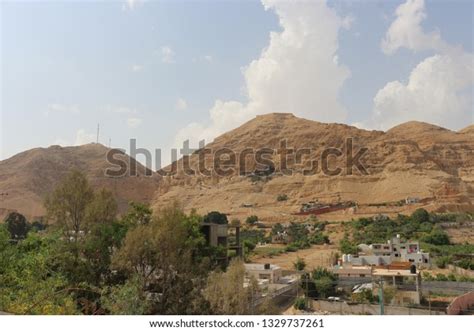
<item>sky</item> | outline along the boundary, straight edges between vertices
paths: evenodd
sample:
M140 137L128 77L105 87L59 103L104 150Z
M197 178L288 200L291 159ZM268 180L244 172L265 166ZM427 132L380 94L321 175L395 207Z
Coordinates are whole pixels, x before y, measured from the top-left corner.
M341 122L367 129L385 130L409 120L425 121L455 130L466 127L474 122L473 21L474 4L469 0L341 1L151 1L126 0L114 1L0 1L0 160L34 147L79 145L96 141L96 125L100 124L99 143L130 150L130 139L136 139L137 146L151 150L162 149L164 163L169 159L169 149L189 139L193 148L202 140L209 142L217 136L261 114L273 112L291 112L298 116L324 122Z

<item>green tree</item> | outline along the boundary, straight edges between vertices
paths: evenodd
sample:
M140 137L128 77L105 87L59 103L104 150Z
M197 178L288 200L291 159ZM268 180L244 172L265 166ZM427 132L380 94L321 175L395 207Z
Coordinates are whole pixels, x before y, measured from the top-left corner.
M131 276L135 274L139 277L142 293L147 292L152 299L150 313L157 314L179 314L190 313L194 309L193 303L199 292L197 284L204 274L203 265L194 257L196 243L202 243L201 234L196 231L195 224L176 205L164 209L147 225L138 225L127 233L122 246L113 254L112 266L119 270L123 270Z
M130 227L133 227L139 225L146 225L151 222L152 216L152 211L149 205L142 203L134 202L130 202L128 210L126 214L122 219L122 222Z
M312 297L320 297L324 298L331 295L335 293L336 284L337 276L333 273L325 268L321 267L318 267L309 274L302 275L302 286L305 291L307 296Z
M117 203L111 191L104 189L102 189L94 194L93 198L87 206L86 209L86 219L88 227L89 228L99 224L110 224L116 220L118 209Z
M275 313L275 307L268 302L263 304L258 307L255 304L256 300L260 298L260 290L254 277L250 278L249 286L244 287L245 270L244 265L241 260L236 259L232 260L226 272L222 272L216 271L210 274L207 281L207 285L203 291L203 295L209 306L210 314L227 315L267 314Z
M250 215L252 216L247 217L246 222L246 224L253 225L257 224L259 220L258 217L259 216L254 215Z
M29 229L29 225L26 219L22 214L16 212L12 212L8 214L8 215L5 219L5 224L6 222L7 229L10 234L11 238L16 240L25 238L27 234Z
M423 208L419 208L412 213L411 218L411 219L419 224L426 222L430 222L430 216L428 212L424 209Z
M224 224L228 224L228 220L226 215L217 211L211 211L211 212L204 216L203 218L203 222L207 223Z
M284 229L285 229L281 223L276 223L276 224L272 226L271 234L274 235L275 235L284 231Z
M74 314L78 312L72 294L73 290L69 285L67 280L54 266L53 253L56 249L56 244L59 240L59 236L55 235L41 236L35 233L30 233L27 238L12 246L6 240L5 232L0 226L0 310L16 314Z
M294 263L293 261L293 265L296 271L303 271L305 269L306 265L306 263L304 259L299 257L297 257L297 259Z
M435 245L449 245L450 243L449 237L446 232L440 229L433 229L433 231L429 234L424 236L422 239L424 242Z
M56 224L60 225L66 234L66 238L71 238L76 243L81 232L85 230L85 221L88 205L93 201L94 193L85 175L77 170L72 170L48 197L45 202L48 218Z
M340 250L342 254L357 254L359 250L359 249L357 245L351 241L350 241L348 233L345 233L343 239L340 241L339 246Z
M114 315L142 315L147 314L151 310L150 303L143 292L141 280L137 277L133 276L122 285L118 285L107 289L103 293L101 302L104 308L110 313Z

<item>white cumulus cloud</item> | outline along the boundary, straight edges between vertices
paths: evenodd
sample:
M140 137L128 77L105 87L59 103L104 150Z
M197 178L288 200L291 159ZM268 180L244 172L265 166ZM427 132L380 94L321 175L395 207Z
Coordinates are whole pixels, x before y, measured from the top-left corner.
M420 0L408 0L396 9L396 18L389 28L386 36L382 43L382 50L387 54L392 54L401 47L415 51L424 50L433 50L435 54L422 60L412 71L406 82L396 80L388 83L378 91L374 99L373 115L364 125L381 129L387 129L395 125L411 120L423 121L454 129L458 129L466 126L473 121L472 88L474 74L473 69L474 58L472 53L465 52L461 47L453 47L441 38L439 31L425 33L420 24L426 17L424 2Z
M388 54L392 54L400 48L404 47L411 50L418 51L430 49L441 50L448 48L447 42L443 41L438 30L428 33L424 32L421 26L422 21L426 19L425 7L424 0L408 0L396 9L396 18L392 23L387 32L384 39L382 40L381 47L384 53Z
M468 87L472 85L474 72L472 66L474 58L471 54L462 53L446 55L435 55L427 58L417 65L411 73L408 82L405 84L399 81L390 82L375 95L374 102L374 122L379 124L380 129L387 129L395 125L412 120L423 121L454 129L458 129L468 125L473 120L472 97L472 91Z
M245 82L244 88L249 101L245 102L216 100L209 112L209 121L207 125L200 123L193 123L180 130L175 140L175 144L180 144L183 140L190 139L193 144L202 139L208 142L218 135L243 123L258 114L273 112L291 112L298 115L326 122L343 121L346 117L346 110L338 100L338 94L344 82L350 75L349 69L335 61L338 49L338 33L341 28L348 27L349 23L337 15L333 9L327 6L326 1L302 2L295 2L271 0L262 0L265 10L273 10L278 17L282 32L270 32L269 44L262 52L259 58L252 61L243 71Z

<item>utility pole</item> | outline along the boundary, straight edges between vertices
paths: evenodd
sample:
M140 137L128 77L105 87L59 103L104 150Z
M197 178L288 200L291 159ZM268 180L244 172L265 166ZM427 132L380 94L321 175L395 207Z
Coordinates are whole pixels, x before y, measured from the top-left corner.
M384 301L383 284L383 279L380 279L379 284L379 299L380 311L380 315L384 315Z
M431 291L428 291L428 297L429 311L429 315L431 315Z

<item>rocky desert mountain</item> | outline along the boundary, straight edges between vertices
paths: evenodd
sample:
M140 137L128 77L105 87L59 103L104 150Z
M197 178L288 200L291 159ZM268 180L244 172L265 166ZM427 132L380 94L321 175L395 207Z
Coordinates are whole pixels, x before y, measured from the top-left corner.
M100 188L104 187L111 190L115 195L121 211L126 210L129 200L149 202L158 186L158 176L144 177L145 169L142 165L125 155L118 157L129 165L136 162L138 176L125 176L117 178L110 178L104 175L104 170L112 166L106 161L106 154L109 149L100 144L88 144L83 146L73 147L52 146L48 148L37 148L20 153L6 160L0 161L0 216L3 216L10 211L15 210L30 218L44 215L43 201L47 195L71 169L77 169L86 173L93 187Z
M473 210L474 194L474 130L472 125L458 132L421 122L408 122L386 131L369 131L342 124L326 124L300 118L290 114L270 114L260 116L229 132L222 135L205 147L215 151L226 147L237 154L247 148L268 148L277 150L282 140L286 140L288 148L311 148L311 155L302 158L302 162L287 161L296 172L291 176L277 174L257 180L234 173L224 176L185 175L182 170L184 159L177 162L178 173L163 180L154 198L154 205L157 209L173 200L179 200L186 209L194 208L203 213L212 210L220 210L238 218L251 214L277 219L284 218L299 210L302 203L314 200L323 202L354 201L359 205L359 212L370 214L382 212L399 212L403 209L383 210L379 206L389 206L408 197L416 197L424 201L428 208L440 210ZM345 158L329 158L329 169L339 166L344 170L340 175L330 176L320 171L310 176L302 174L302 170L310 167L310 160L321 160L322 153L329 148L338 148L344 155L347 149L346 140L352 138L353 154L362 148L368 149L361 159L366 167L367 175L354 168L352 174L345 173ZM190 156L188 161L192 169L198 169L200 150ZM207 154L202 157L207 168L212 168L212 159ZM255 169L256 161L245 159L247 169ZM279 155L271 157L278 171L280 164ZM287 195L287 201L277 201L277 195Z
M474 210L474 125L457 132L422 122L408 122L386 131L369 131L342 124L327 124L296 117L291 114L274 113L260 116L216 138L212 143L175 163L178 172L170 176L144 176L145 168L138 164L138 177L109 178L103 174L108 165L105 156L108 149L100 144L92 144L76 147L53 147L32 149L0 162L0 213L16 210L30 217L43 215L42 203L44 198L70 169L75 168L85 171L94 187L106 187L114 192L123 211L130 200L148 202L156 209L177 200L188 211L194 208L201 213L217 210L227 213L232 217L241 218L251 214L270 220L281 220L298 211L302 203L314 200L322 202L354 201L358 206L356 210L345 210L338 217L346 219L352 217L348 213L363 215L403 212L418 206L398 206L397 202L408 197L420 198L424 207L433 210ZM276 151L280 148L283 140L288 149L309 149L309 154L302 153L300 161L288 156L288 167L294 171L291 176L279 173L282 163L279 154L266 155L275 164L275 174L254 176L251 172L263 170L252 155L242 158L244 163L240 164L239 153L247 149ZM212 169L214 160L206 151L224 151L222 158L225 162L229 149L236 155L235 167L229 173L218 175L213 171L209 174L186 174L182 167L187 161L192 169L198 170L200 158L206 169ZM328 168L340 167L343 171L337 175L329 175L321 170L321 157L330 147L342 151L342 157L329 157ZM346 165L349 137L352 142L352 156L364 147L367 151L360 159L367 173ZM313 160L318 164L310 175L303 173L314 165ZM129 164L136 161L123 154L123 158ZM239 173L244 164L248 174L243 176ZM287 200L277 201L278 195L286 195Z

